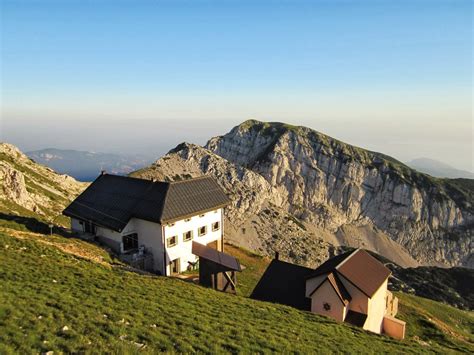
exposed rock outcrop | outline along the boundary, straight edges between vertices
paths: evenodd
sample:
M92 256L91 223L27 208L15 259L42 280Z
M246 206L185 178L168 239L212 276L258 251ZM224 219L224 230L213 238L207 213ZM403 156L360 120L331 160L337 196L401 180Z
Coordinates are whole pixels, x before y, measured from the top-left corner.
M20 171L16 170L10 165L4 161L0 161L0 182L2 186L0 193L0 198L6 199L11 201L27 209L34 211L38 208L37 207L27 190L24 175Z
M430 265L473 267L473 227L474 223L473 210L474 182L466 179L439 179L419 173L394 159L379 153L372 152L346 144L308 128L249 120L234 128L226 135L210 139L204 148L188 144L179 145L150 167L139 171L134 175L149 178L181 179L202 174L212 174L233 198L233 204L227 211L229 237L241 245L269 254L276 250L283 250L291 260L312 264L323 254L329 254L339 246L363 247L373 250L403 266L414 266L418 263Z
M7 143L0 143L0 205L2 213L17 214L24 214L25 210L30 211L42 217L50 220L59 215L65 206L87 186L87 184L78 182L69 176L55 173L52 169L36 163L29 158L16 147Z
M149 179L166 180L179 180L204 175L212 175L227 192L233 202L226 210L226 240L270 256L278 250L282 257L298 263L313 266L333 255L341 245L359 246L375 250L405 266L416 266L417 264L406 251L381 232L362 233L357 230L361 237L340 243L346 236L348 229L344 229L339 236L313 223L307 223L290 213L284 196L261 175L241 165L234 164L202 147L184 142L149 167L135 172L132 176Z
M303 220L334 232L348 224L372 224L408 250L420 262L429 264L460 265L472 267L473 239L473 181L438 179L417 172L392 158L343 143L305 127L296 127L278 123L266 123L255 121L247 121L231 130L228 134L211 139L205 147L229 161L248 168L264 177L278 194L277 205Z

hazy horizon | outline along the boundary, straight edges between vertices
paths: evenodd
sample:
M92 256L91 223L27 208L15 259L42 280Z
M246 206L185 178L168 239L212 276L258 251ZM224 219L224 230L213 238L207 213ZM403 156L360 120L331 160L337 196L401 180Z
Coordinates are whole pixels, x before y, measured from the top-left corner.
M81 136L76 136L65 133L61 139L56 139L53 143L44 145L41 139L36 138L28 142L18 144L17 141L22 142L22 137L16 137L12 130L11 135L14 139L6 142L17 145L24 152L50 148L65 149L121 154L140 155L150 158L158 158L166 153L180 143L185 142L204 145L211 137L227 133L233 126L243 122L229 119L224 122L234 122L229 126L215 122L206 122L212 128L208 132L216 132L209 135L196 133L196 129L202 128L202 121L193 123L189 121L167 121L163 126L163 122L154 122L150 120L117 120L115 124L122 127L121 131L128 137L128 129L138 130L139 134L129 142L127 148L123 148L121 141L124 137L114 135L104 140L99 137L85 139ZM343 121L340 125L340 135L319 131L350 144L389 155L403 162L407 162L414 159L423 158L430 158L450 165L461 170L471 171L468 165L466 168L456 166L439 156L429 156L430 152L425 149L413 150L423 141L414 131L412 141L400 142L396 140L390 141L395 137L382 136L377 140L372 139L371 144L364 144L364 137L366 128L355 131L343 127ZM46 136L56 122L50 122L51 126L47 125L36 127L35 137ZM182 123L188 127L187 132L179 133ZM86 121L81 123L90 128L95 123ZM152 137L159 132L158 136L165 139L156 141ZM96 122L97 128L106 129L101 122ZM330 126L330 122L320 121L321 126ZM343 135L354 138L352 142L342 137ZM405 154L400 154L402 145L406 147ZM360 140L356 138L357 133L361 134ZM287 123L298 124L292 120ZM371 129L375 130L378 128L372 126ZM137 121L140 125L137 129ZM392 147L393 153L389 151Z
M184 141L203 145L210 137L226 133L234 126L250 118L266 121L280 121L309 127L351 144L390 155L402 161L425 157L441 161L459 169L473 172L472 71L472 3L468 1L253 1L84 1L1 1L1 140L15 144L24 151L53 148L119 153L145 154L157 157Z

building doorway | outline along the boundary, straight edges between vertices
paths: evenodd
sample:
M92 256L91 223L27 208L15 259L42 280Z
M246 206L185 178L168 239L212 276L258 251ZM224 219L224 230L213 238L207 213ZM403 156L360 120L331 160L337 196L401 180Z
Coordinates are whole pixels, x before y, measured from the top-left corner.
M180 258L174 259L176 260L171 261L170 265L170 269L171 275L175 275L180 273Z

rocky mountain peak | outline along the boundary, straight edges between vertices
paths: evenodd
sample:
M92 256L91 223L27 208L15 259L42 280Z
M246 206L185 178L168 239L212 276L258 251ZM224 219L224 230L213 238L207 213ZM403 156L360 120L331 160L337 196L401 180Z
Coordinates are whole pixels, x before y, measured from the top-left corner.
M202 172L219 171L225 176L226 169L240 170L255 177L252 181L257 181L257 176L264 179L262 191L270 191L268 202L310 226L321 228L334 235L340 243L354 243L353 239L384 234L410 252L415 259L424 264L464 265L472 266L474 262L472 255L473 249L471 243L474 220L473 203L473 183L468 180L436 179L411 169L397 160L383 154L369 151L337 140L309 128L294 126L283 123L248 120L235 127L225 135L211 138L205 146L206 163L200 167ZM195 155L182 153L180 165L185 166L196 160ZM242 184L240 190L245 190L245 182L236 176ZM374 235L371 230L378 230Z
M20 160L22 161L29 160L29 158L15 146L9 143L4 142L0 142L0 154L3 154L13 159Z

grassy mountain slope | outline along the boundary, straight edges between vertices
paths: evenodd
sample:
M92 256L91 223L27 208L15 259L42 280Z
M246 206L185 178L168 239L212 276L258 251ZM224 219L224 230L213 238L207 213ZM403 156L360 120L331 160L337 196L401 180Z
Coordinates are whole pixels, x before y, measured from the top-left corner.
M465 268L446 268L427 267L409 268L391 267L393 273L396 278L393 283L392 288L402 290L409 290L417 295L455 306L462 309L474 310L474 270Z
M0 352L62 351L67 352L131 352L139 350L150 353L160 351L193 352L259 352L263 351L290 352L370 352L374 353L387 352L404 353L432 351L441 352L461 351L472 352L472 336L473 318L471 313L456 310L450 307L409 296L414 305L401 306L402 317L417 326L408 328L408 339L401 342L382 336L376 335L311 314L283 306L250 300L244 297L225 294L172 278L146 276L128 272L118 267L103 250L93 245L55 235L51 237L26 231L11 222L0 229L0 278L2 286L0 292ZM242 261L247 267L240 279L250 289L254 280L264 269L265 259L235 248L234 252L242 254Z
M407 322L407 332L406 337L434 351L434 346L441 345L447 349L466 351L470 351L474 345L474 313L470 311L460 310L432 300L401 292L396 292L400 307L397 317ZM239 276L239 294L248 297L271 260L243 249L228 245L226 250L237 257L246 268ZM452 294L459 289L452 285L452 281L443 287L440 287L437 295L434 294L436 285L430 286L425 282L409 279L416 292L444 302L451 300ZM460 268L447 269L435 268L430 268L437 275L442 272L449 274L456 273ZM398 271L409 270L416 275L420 275L419 270L413 268L403 269L398 267ZM470 274L472 270L462 269L464 273ZM432 292L423 293L424 288L429 288ZM453 299L455 304L460 302L459 297ZM463 288L471 287L468 280ZM465 303L469 298L464 294L466 300L461 301ZM428 268L420 267L423 272Z

